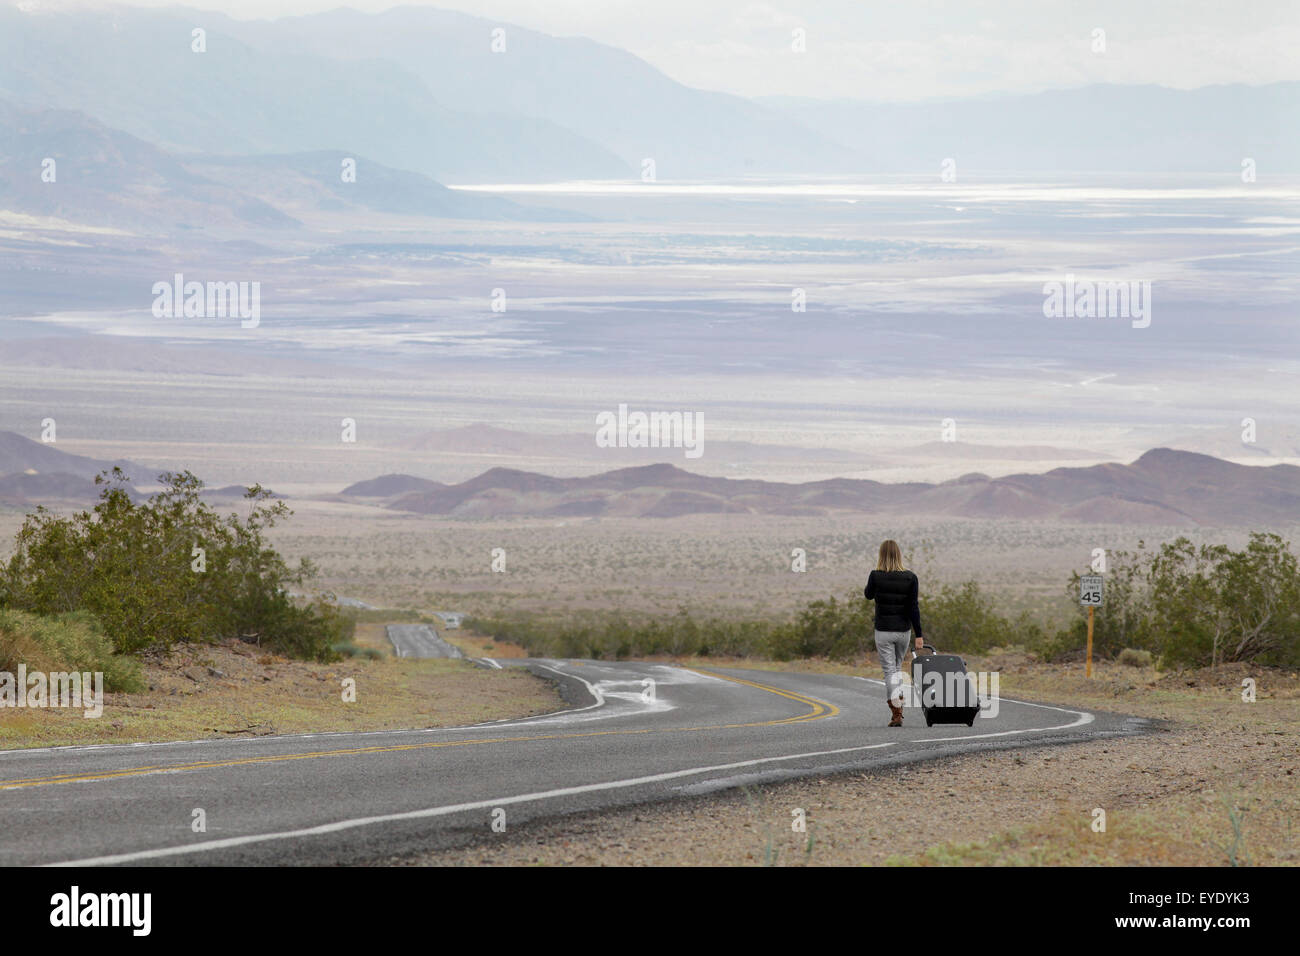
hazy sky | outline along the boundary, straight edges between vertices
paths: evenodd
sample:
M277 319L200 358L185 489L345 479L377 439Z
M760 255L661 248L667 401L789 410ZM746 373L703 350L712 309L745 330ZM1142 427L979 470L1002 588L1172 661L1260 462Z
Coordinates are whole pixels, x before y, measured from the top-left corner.
M452 0L422 4L457 10L558 35L581 35L632 51L684 84L752 96L775 94L893 100L1068 87L1092 82L1151 83L1187 88L1216 83L1258 83L1300 79L1300 1L1283 0L885 0ZM185 5L248 18L313 13L343 5L374 12L397 5L388 0L199 0ZM792 53L792 30L806 29L806 53ZM1092 52L1094 29L1105 30L1105 53ZM135 5L172 6L171 0L141 0ZM36 6L43 0L25 0L19 5Z

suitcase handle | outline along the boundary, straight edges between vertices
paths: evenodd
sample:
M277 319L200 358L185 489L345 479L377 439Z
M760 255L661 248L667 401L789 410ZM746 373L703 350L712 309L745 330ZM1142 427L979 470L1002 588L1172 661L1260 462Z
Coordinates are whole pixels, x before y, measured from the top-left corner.
M937 649L932 645L928 643L923 642L922 647L929 649L931 655L937 655L938 653ZM917 656L915 648L913 648L913 654L914 658Z

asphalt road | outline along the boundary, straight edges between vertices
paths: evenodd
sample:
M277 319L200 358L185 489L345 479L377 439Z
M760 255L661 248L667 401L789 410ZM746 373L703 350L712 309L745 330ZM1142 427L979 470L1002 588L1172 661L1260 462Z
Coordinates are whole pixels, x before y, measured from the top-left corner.
M556 679L572 708L552 715L452 729L303 735L136 745L115 745L0 752L0 864L312 864L358 862L464 843L493 833L491 821L504 819L506 831L530 820L812 774L877 768L975 750L1059 743L1142 732L1145 720L1000 699L997 716L930 728L910 707L903 728L888 729L882 684L855 677L586 661L509 661ZM205 813L206 833L193 830L196 808Z
M387 635L395 650L398 657L425 658L463 658L464 655L460 649L444 641L431 626L421 624L386 624Z

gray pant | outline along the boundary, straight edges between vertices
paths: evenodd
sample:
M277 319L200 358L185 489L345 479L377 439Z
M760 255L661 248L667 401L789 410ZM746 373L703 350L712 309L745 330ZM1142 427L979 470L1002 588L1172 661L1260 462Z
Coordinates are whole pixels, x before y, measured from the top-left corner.
M903 706L906 697L902 684L901 664L909 649L912 630L903 631L874 631L874 638L884 676L887 693L887 700L892 700Z

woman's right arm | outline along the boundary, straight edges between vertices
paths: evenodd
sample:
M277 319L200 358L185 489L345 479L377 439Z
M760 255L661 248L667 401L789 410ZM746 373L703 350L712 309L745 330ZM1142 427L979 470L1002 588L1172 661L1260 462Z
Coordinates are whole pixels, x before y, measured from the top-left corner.
M869 600L874 599L874 576L875 572L874 570L869 573L868 581L864 591L865 598Z

